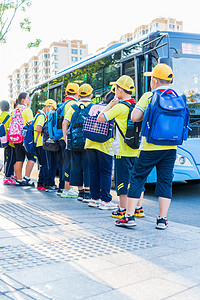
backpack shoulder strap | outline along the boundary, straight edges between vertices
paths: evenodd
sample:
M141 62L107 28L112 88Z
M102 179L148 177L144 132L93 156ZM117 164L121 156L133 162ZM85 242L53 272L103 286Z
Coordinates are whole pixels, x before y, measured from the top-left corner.
M115 121L116 127L117 127L119 131L123 138L125 138L124 134L123 133L116 120Z
M123 104L130 108L134 107L129 103L127 101L123 101L119 103L122 104Z
M2 123L2 124L6 125L4 124L9 120L10 116L11 115L7 115Z
M34 125L37 119L40 115L43 115L45 119L45 117L44 114L40 112L35 116L33 123L33 125Z

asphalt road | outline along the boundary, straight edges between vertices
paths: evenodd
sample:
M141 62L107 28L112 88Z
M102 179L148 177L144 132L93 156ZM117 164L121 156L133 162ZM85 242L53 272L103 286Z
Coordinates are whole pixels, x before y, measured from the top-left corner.
M177 182L173 184L173 196L171 204L169 209L168 216L168 220L174 221L180 223L193 226L200 227L200 183L195 183ZM154 196L155 184L147 184L146 189L143 205L145 211L147 215L154 216L156 217L155 210L157 214L158 208L158 199Z

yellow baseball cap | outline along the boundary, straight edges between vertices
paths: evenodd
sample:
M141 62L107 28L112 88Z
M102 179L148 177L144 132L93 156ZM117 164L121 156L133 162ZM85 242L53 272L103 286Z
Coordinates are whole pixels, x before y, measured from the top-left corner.
M75 83L69 83L66 88L66 92L68 92L73 94L77 94L79 91L79 85Z
M113 84L110 91L114 94L115 94L115 85Z
M161 63L161 64L156 65L152 72L146 72L145 71L144 76L147 76L156 77L156 78L168 81L171 81L173 78L173 72L171 68L171 67L166 64Z
M49 99L45 101L44 105L47 106L51 106L55 108L56 109L57 108L57 104L56 101L53 100L53 99Z
M125 75L123 75L115 82L113 83L116 85L117 85L127 91L133 91L134 87L134 83L133 79L129 76Z
M90 95L92 93L93 89L91 86L92 85L86 84L84 84L80 86L79 91L79 95L82 97L86 97Z

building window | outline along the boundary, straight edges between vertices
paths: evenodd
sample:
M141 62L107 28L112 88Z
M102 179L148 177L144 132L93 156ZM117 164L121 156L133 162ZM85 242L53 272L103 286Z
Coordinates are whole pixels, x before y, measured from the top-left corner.
M58 68L58 63L54 63L54 68L58 69L56 68Z
M25 72L27 73L28 72L28 68L25 68Z
M44 59L47 59L48 58L48 54L44 54Z
M80 50L80 55L82 55L82 50Z
M38 71L38 69L36 68L34 68L34 72L37 73Z
M177 30L180 30L180 26L178 24L177 26Z
M44 63L43 61L43 65L47 67L51 64L50 63L49 61L45 61Z
M73 63L74 62L78 61L78 57L73 57L72 55L71 59Z
M71 53L74 54L78 54L78 50L76 49L71 49Z
M26 81L26 86L28 86L28 81Z
M58 47L54 47L54 52L57 53L58 53Z
M176 28L175 27L173 24L169 24L169 28L172 29Z
M17 74L17 78L21 77L20 76L20 74Z
M58 55L54 55L54 60L57 61L58 61Z
M38 62L36 61L34 61L34 66L37 66L38 64Z

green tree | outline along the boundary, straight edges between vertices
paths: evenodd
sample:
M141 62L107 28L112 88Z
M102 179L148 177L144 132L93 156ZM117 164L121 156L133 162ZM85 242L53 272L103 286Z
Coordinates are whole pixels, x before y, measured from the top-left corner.
M29 9L32 3L31 0L2 0L0 3L0 43L6 43L6 38L9 31L16 17L20 12L26 14L26 11L28 7ZM29 19L26 15L19 24L19 25L22 30L30 32L31 28L31 23ZM36 41L28 44L28 48L34 47L38 47L41 42L41 40L40 39L36 39Z

